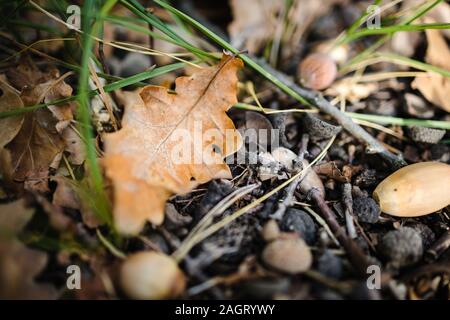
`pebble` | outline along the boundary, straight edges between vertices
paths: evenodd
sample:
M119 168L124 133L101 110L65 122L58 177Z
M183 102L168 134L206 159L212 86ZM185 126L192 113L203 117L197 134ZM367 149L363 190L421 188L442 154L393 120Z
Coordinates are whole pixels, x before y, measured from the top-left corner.
M444 136L446 132L445 130L416 126L412 126L408 128L408 134L413 141L432 144L437 144Z
M446 163L450 163L450 148L448 145L438 144L434 145L430 148L432 161L433 160L438 161Z
M312 255L310 249L302 239L298 238L290 238L286 239L280 239L273 241L266 245L265 249L263 250L262 257L263 261L269 266L282 272L293 274L304 272L310 268L312 263Z
M293 231L297 233L305 240L307 244L311 245L316 242L316 226L313 219L304 211L297 209L293 208L289 208L284 215L280 223L280 227L282 231L286 231L291 232Z
M353 210L354 214L358 217L358 221L362 222L371 223L376 223L378 220L381 212L380 208L374 199L370 197L358 197L353 200Z
M416 224L409 226L412 228L417 231L420 235L422 239L423 246L425 250L429 248L436 240L436 236L434 232L426 225L421 223L416 223Z
M354 184L362 188L367 188L374 187L378 182L377 173L375 169L363 169L361 173L357 175L354 181Z
M330 250L326 250L317 260L317 268L319 272L328 277L336 279L341 279L343 272L343 266L342 259L335 255Z
M393 267L403 267L411 265L415 263L421 259L423 252L422 238L418 232L412 228L408 227L401 227L400 229L387 232L381 240L379 247L380 252L390 263Z

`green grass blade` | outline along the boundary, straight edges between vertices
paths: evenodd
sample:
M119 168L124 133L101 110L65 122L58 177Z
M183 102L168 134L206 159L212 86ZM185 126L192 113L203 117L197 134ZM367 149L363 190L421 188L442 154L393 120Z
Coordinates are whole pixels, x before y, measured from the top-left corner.
M112 227L112 220L106 195L103 186L103 178L100 166L98 162L94 140L93 129L91 125L91 114L89 106L88 84L89 80L89 65L94 44L93 38L98 34L101 26L98 21L91 21L91 14L95 12L95 0L85 0L82 12L82 55L81 66L78 85L78 100L79 104L78 113L78 117L82 125L79 128L85 142L86 154L86 163L89 170L89 177L98 200L94 209L97 215L104 222ZM107 0L100 10L100 15L105 14L113 7L117 0Z
M177 9L164 2L159 0L155 0L155 2L170 12L177 15L188 23L193 26L205 35L223 48L237 55L249 66L278 87L286 93L302 103L306 105L310 105L310 103L298 93L262 67L255 61L249 57L245 55L240 53L237 49L232 46L226 41L200 23L190 17ZM128 0L133 1L135 0Z
M145 22L150 24L161 31L175 41L177 45L178 45L193 53L203 60L208 59L215 59L216 57L212 54L204 51L192 45L185 40L170 28L166 26L163 22L154 15L148 12L140 3L135 0L121 0L120 2L131 11L138 16L142 18Z
M407 119L395 117L376 115L358 113L346 112L349 116L355 119L365 120L381 124L387 124L405 126L417 126L433 128L441 129L450 130L450 122L448 121L425 120L421 119Z
M368 36L388 34L390 35L399 32L407 31L408 32L415 31L415 32L419 31L423 31L429 29L450 29L450 23L431 23L429 24L405 25L399 25L384 27L377 29L364 29L360 31L355 32L347 37L346 42L352 41L362 37Z

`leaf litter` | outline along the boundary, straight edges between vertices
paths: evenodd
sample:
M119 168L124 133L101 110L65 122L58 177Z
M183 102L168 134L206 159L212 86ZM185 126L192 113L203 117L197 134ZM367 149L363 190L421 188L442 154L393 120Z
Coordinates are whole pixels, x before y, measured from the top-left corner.
M229 1L230 8L219 9L229 20L219 20L216 9L197 7L196 1L187 1L182 9L216 32L228 31L232 44L250 53L249 57L268 60L272 69L262 62L264 70L288 79L295 91L299 82L295 74L302 60L314 53L329 55L342 70L323 96L342 114L358 114L362 119L341 123L334 113L300 112L308 108L257 76L235 55L225 52L220 61L198 61L198 56L163 40L164 29L141 32L127 28L136 21L135 30L149 27L119 4L105 25L103 46L96 44L96 84L106 85L115 76L129 77L144 71L154 63L159 67L181 58L191 64L179 71L167 73L111 94L113 109L101 115L105 104L96 96L90 102L95 142L81 139L78 104L71 99L77 92L78 71L53 63L69 53L71 41L49 41L25 50L7 38L0 40L18 51L13 57L2 55L8 61L0 77L0 112L17 115L0 118L0 266L0 297L20 299L71 297L76 299L155 298L281 298L326 299L330 297L401 299L448 298L449 274L446 268L449 260L448 207L422 218L400 218L381 213L371 191L396 168L366 150L364 137L349 134L359 122L387 151L402 155L408 162L449 161L448 130L427 128L425 121L407 129L396 124L398 119L448 121L448 78L449 64L448 30L428 29L422 32L398 32L380 48L409 58L407 64L398 65L390 61L362 60L362 68L349 62L377 40L376 36L343 44L339 42L367 7L364 3L337 0L318 5L308 1ZM99 201L93 196L89 165L85 165L87 143L93 144L104 175L104 187L114 224L104 224L95 213ZM152 12L194 46L218 56L219 49L188 28L181 30L168 11L155 6ZM374 263L384 270L381 291L361 290L358 269ZM82 290L73 293L65 288L66 268L73 263L82 267ZM449 6L444 2L417 20L421 23L446 23ZM420 3L405 1L381 13L395 20L413 12ZM124 278L125 267L138 255L148 256L149 273L141 272L141 266ZM56 20L38 11L30 15L25 11L24 17L55 27ZM280 136L272 134L266 140L245 135L252 129L280 130ZM23 41L45 40L49 33L27 34ZM305 90L312 104L321 103L313 91ZM381 116L385 123L372 123L371 115ZM139 285L147 280L155 284L139 291ZM256 154L241 151L257 145ZM114 118L118 119L118 130L112 131ZM244 162L230 163L243 154ZM25 110L42 102L47 106ZM167 266L166 273L159 271L159 264ZM55 103L51 101L67 98L69 102ZM184 141L183 149L178 149L178 141ZM416 61L424 64L418 72ZM111 72L109 80L100 75Z

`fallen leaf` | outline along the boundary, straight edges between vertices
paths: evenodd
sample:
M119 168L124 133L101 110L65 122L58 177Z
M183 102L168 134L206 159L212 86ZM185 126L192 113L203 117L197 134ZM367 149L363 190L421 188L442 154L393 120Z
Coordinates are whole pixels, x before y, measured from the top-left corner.
M18 133L23 123L24 119L23 115L17 115L19 116L8 117L0 120L0 148L2 148L12 140ZM23 103L18 93L6 83L0 80L0 88L1 92L0 101L0 112L12 111L13 110L23 108Z
M292 57L292 55L296 52L306 33L313 23L319 18L328 12L334 5L339 3L344 6L348 1L344 0L310 1L312 0L294 0L287 14L287 23L283 37L284 48L282 53L284 58ZM269 30L269 34L275 30L275 26L273 29ZM282 3L282 1L274 1ZM241 1L243 4L246 3Z
M424 97L430 102L444 110L450 113L450 100L447 98L450 91L450 78L431 72L427 72L427 77L416 77L411 84L412 88L419 90ZM428 45L425 59L427 63L444 69L450 71L450 50L443 35L439 30L430 29L426 30L426 34Z
M15 127L7 132L11 138L2 138L2 142L7 141L2 152L2 160L6 165L2 170L2 174L8 178L10 186L15 182L23 182L28 179L33 180L38 176L42 178L41 173L46 171L50 168L57 169L64 151L69 152L69 161L76 165L82 164L85 157L81 139L76 133L70 124L73 119L73 112L76 105L70 102L62 105L49 105L47 109L39 109L22 115L21 125L17 133ZM15 103L17 108L29 106L44 102L48 103L54 100L71 97L73 89L63 80L72 73L61 76L56 68L52 68L45 72L41 71L29 58L22 58L17 67L9 69L6 73L8 79L12 85L21 91L20 98L22 105ZM0 126L11 124L13 120L19 117L9 117L0 120ZM11 103L10 107L15 106Z
M58 184L53 195L52 205L58 208L67 208L75 210L79 210L84 224L91 228L95 228L102 224L92 210L92 207L95 206L95 199L89 198L85 191L89 189L85 184L88 182L84 180L78 181L74 181L62 176L55 176L50 179Z
M57 299L57 292L53 286L47 284L35 282L35 278L43 269L47 263L47 255L43 252L30 249L25 246L20 242L16 240L0 243L0 299Z
M24 122L20 131L17 135L6 147L11 156L12 166L13 171L12 174L13 179L20 182L25 180L27 176L32 175L34 171L51 168L57 169L64 149L64 142L56 130L56 120L48 110L44 109L40 109L30 113L26 114Z
M247 49L251 53L257 53L267 41L273 37L273 31L275 30L277 22L277 16L283 7L283 1L273 0L249 0L245 1L231 0L230 3L234 19L232 23L227 27L231 37L231 43L236 47L242 49Z
M158 225L163 222L165 202L173 194L187 193L200 184L219 178L231 178L231 173L223 158L237 151L242 143L241 138L232 121L225 113L237 100L237 70L243 66L241 60L225 55L219 65L200 70L189 77L179 77L176 81L176 94L168 93L166 87L148 86L136 92L125 93L125 110L121 130L105 135L105 155L103 162L107 176L112 182L114 189L114 216L116 227L121 233L132 234L140 231L146 220ZM211 137L206 138L207 133L214 133Z
M65 143L65 151L69 154L68 157L69 162L74 165L82 165L86 158L86 151L84 143L81 139L79 134L73 127L69 126L62 131L61 136Z
M26 207L24 199L20 199L15 201L5 204L0 205L0 232L4 232L8 234L16 234L22 230L29 221L33 215L34 209Z
M52 204L56 206L68 208L78 210L80 206L78 197L75 191L68 178L61 176L54 176L51 180L56 182L57 186L53 194Z
M337 81L329 88L324 92L328 95L341 97L347 100L352 103L358 102L366 98L375 92L379 90L379 85L377 82L361 83L357 83L351 78L344 78L344 79Z
M57 292L54 287L48 284L40 283L35 282L35 277L43 270L47 263L47 254L40 251L29 249L14 237L22 230L32 217L34 210L26 207L23 199L6 204L0 205L0 241L0 299L53 299L57 298Z

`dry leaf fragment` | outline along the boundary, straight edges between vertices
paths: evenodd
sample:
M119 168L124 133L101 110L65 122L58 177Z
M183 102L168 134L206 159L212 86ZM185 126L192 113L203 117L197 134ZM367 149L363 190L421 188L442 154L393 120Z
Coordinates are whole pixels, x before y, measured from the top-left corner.
M42 270L47 263L47 255L42 252L30 249L13 237L22 230L32 217L34 210L26 207L23 199L6 204L0 205L0 299L56 299L57 293L53 286L46 284L37 283L33 280Z
M220 63L216 66L201 70L189 77L179 77L176 81L176 94L169 94L164 87L148 86L136 92L125 93L125 112L122 122L122 129L105 136L105 157L103 161L107 177L111 179L114 189L114 215L116 227L120 232L130 234L139 232L146 220L158 225L162 223L166 200L173 194L187 193L200 184L219 178L231 178L231 173L223 158L237 151L241 144L241 138L232 121L225 113L237 100L237 71L243 65L241 60L225 55Z
M416 77L411 85L413 89L418 89L428 101L445 110L450 113L450 101L447 96L450 92L450 78L431 72L427 72L428 77ZM438 30L428 29L426 33L428 44L425 61L433 65L444 69L450 71L450 50L442 33Z
M24 199L20 199L15 201L5 204L0 205L0 232L4 232L8 234L15 234L21 231L29 221L33 215L34 209L26 207Z
M22 114L18 116L8 117L0 120L0 148L2 148L14 138L18 133L23 123L24 118ZM10 111L16 108L23 108L23 103L19 95L7 84L0 80L0 88L1 92L0 101L0 112Z
M29 249L17 240L0 243L0 299L53 299L57 298L57 292L54 287L48 284L43 284L35 282L34 278L40 273L47 263L47 255L40 251Z
M249 0L245 1L231 0L230 3L232 9L234 20L228 27L232 43L235 47L249 50L250 53L257 53L265 43L267 41L273 36L277 21L277 16L283 6L283 1L271 0Z
M50 168L57 169L64 150L70 154L69 159L73 164L80 165L84 160L84 152L80 138L69 124L73 119L74 103L67 103L59 106L51 105L46 109L39 109L22 116L20 129L16 134L15 129L8 130L8 139L1 138L9 144L1 145L6 148L2 152L2 161L6 164L2 169L2 174L7 177L9 184L13 188L13 181L20 182L33 178L40 172L46 171ZM28 106L38 104L42 102L48 103L55 100L72 96L73 89L63 80L72 73L60 76L59 71L53 68L46 72L41 72L31 60L23 59L16 68L9 69L6 74L12 85L21 90L20 99L22 105ZM0 119L0 125L10 125L13 119L19 119L19 117ZM16 100L16 106L21 107Z
M33 172L51 167L57 169L64 148L64 143L60 136L55 129L55 120L52 115L47 109L35 110L32 114L26 114L22 128L15 138L6 146L11 155L12 165L13 169L12 176L15 181L24 181L26 177L33 174Z

